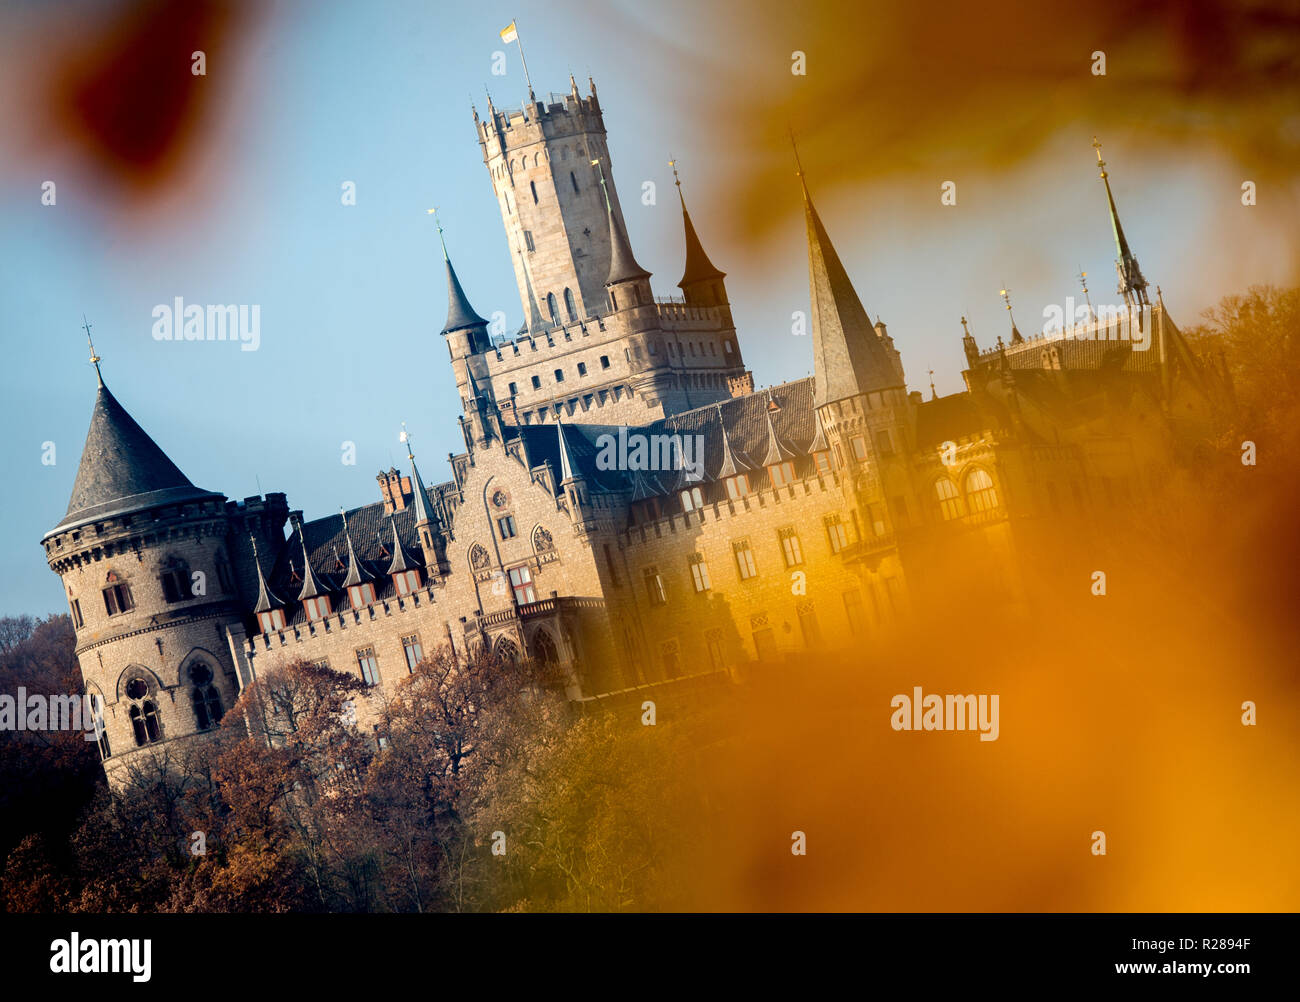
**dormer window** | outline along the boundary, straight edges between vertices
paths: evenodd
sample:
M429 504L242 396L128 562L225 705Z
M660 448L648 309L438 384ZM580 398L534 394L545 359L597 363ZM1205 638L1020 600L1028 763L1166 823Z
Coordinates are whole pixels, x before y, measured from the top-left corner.
M787 485L793 482L795 478L793 462L786 461L768 467L773 488Z
M258 613L259 628L263 634L267 634L283 630L286 625L284 610L277 608L269 611Z
M323 595L312 598L305 599L303 603L309 621L314 622L323 620L330 615L331 610L328 596Z
M404 596L410 594L418 590L421 585L420 574L418 570L412 569L392 575L396 594Z
M819 475L829 475L833 469L832 456L830 450L814 452L814 458L817 471Z
M374 603L376 596L373 582L364 582L360 584L349 586L348 592L352 608L357 609Z
M726 487L728 498L734 500L742 498L746 496L750 493L750 489L747 476L743 473L726 479Z
M704 505L701 488L697 486L680 492L680 498L682 505L683 511L688 513L694 510L701 509Z

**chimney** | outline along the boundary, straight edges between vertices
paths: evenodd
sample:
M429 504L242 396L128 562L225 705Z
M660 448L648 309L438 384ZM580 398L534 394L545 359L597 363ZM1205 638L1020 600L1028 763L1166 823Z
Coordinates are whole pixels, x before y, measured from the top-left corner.
M384 505L384 514L391 514L396 511L404 511L414 496L409 477L403 476L393 467L387 471L381 471L377 476L381 499Z

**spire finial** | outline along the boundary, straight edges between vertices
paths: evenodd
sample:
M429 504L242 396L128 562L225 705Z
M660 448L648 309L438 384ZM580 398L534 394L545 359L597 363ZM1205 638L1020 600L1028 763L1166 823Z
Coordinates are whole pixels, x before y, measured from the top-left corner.
M930 387L932 395L931 399L933 400L937 399L937 393L933 379L934 371L931 367L928 371Z
M90 355L89 361L93 364L96 370L98 386L103 386L102 375L100 371L99 364L102 358L96 354L91 337L91 326L83 312L83 328L86 332Z
M606 204L608 212L612 213L612 207L606 185L606 181L603 170L603 166L600 158L595 158L590 161L591 165L597 168L600 178L600 183Z
M1080 269L1077 276L1080 280L1081 284L1089 310L1090 318L1093 312L1091 304L1089 291L1086 283L1087 273L1080 265Z
M1098 137L1094 135L1092 144L1095 149L1101 178L1104 179L1108 177L1106 170L1105 171L1106 164L1102 157L1102 149Z
M407 429L406 423L403 421L401 424L402 430L399 436L399 441L407 445L408 453L408 459L414 460L413 451L410 443L411 437Z
M968 327L968 322L966 316L963 315L960 319L961 324L963 328L964 336L969 337L970 333Z
M443 227L441 225L438 215L439 207L436 206L427 210L427 214L434 217L436 227L438 231L439 238L445 261L449 261L449 257L445 243Z

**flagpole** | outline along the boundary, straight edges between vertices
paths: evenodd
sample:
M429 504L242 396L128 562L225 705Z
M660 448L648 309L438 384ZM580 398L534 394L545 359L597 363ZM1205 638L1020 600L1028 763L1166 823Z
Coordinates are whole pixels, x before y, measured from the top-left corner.
M527 66L521 39L517 25L517 18L511 22L514 27L515 35L515 40L519 50L528 88L530 102L534 102L535 99L530 76Z

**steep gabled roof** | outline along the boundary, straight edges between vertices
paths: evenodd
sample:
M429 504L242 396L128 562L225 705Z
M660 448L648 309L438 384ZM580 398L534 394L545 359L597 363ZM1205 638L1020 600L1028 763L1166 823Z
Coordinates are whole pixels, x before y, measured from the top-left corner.
M651 274L640 266L635 259L624 227L611 206L608 211L608 221L610 230L611 256L610 269L606 285L639 279L649 278Z

